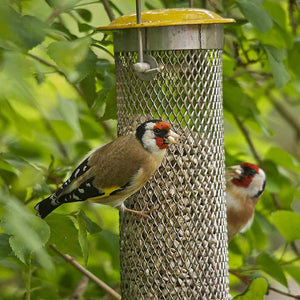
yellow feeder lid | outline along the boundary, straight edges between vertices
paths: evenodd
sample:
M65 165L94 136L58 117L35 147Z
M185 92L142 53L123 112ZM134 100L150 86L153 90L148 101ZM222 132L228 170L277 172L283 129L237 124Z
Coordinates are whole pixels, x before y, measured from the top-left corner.
M207 10L202 9L188 8L177 8L173 9L167 9L147 10L141 12L141 22L143 23L137 24L136 21L136 13L124 15L120 17L112 22L107 26L98 27L99 30L112 30L119 29L140 28L151 27L172 26L181 25L204 24L229 23L233 23L236 21L233 19L223 18L215 13Z

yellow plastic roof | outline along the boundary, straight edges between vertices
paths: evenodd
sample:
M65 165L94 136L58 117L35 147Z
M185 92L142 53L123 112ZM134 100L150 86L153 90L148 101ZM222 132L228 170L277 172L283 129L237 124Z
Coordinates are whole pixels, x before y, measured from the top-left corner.
M104 26L97 28L100 30L109 30L122 29L151 27L168 26L180 25L203 24L228 23L236 22L234 19L229 19L223 18L215 13L207 10L202 9L188 8L177 8L175 9L167 9L147 10L141 12L141 24L136 24L136 15L135 13L122 16L112 22L109 26Z

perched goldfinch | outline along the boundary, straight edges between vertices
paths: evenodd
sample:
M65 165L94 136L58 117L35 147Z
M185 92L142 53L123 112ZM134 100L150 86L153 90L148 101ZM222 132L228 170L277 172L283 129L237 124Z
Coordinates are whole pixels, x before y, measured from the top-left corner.
M227 168L226 177L227 180L226 185L227 218L228 228L228 242L239 232L242 232L248 229L252 224L256 205L264 190L266 182L266 176L263 170L256 165L246 162L242 162L241 164Z
M88 200L92 200L98 203L105 204L117 207L119 206L123 209L142 214L143 212L133 211L125 207L124 200L137 191L145 184L160 165L167 149L169 143L178 144L179 135L172 131L169 123L161 120L151 120L141 124L136 130L137 133L119 137L113 141L92 151L73 172L69 179L65 181L57 191L47 198L38 203L34 208L38 211L37 215L44 218L56 208L65 203Z

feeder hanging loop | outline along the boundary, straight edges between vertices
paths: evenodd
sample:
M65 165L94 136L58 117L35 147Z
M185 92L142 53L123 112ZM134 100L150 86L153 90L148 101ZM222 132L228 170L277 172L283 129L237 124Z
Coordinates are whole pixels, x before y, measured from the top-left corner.
M138 57L137 61L133 66L135 72L138 77L143 80L147 81L152 79L157 73L162 71L164 66L160 65L159 67L154 57L152 57L151 61L155 66L156 67L152 67L152 66L148 61L144 59L143 45L142 28L138 28L137 32L138 34ZM136 0L136 20L137 24L141 24L141 5L140 0ZM154 60L155 62L152 61Z

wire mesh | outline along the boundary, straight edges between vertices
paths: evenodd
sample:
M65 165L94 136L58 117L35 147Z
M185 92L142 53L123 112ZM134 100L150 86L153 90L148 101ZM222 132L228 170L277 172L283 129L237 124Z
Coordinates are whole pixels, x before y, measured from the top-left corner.
M150 81L139 80L134 73L133 66L137 59L137 52L115 52L117 83L118 130L121 135L133 132L141 122L154 118L162 118L172 122L174 130L182 136L182 144L170 146L166 157L159 169L145 187L126 201L126 206L137 210L157 208L150 214L150 218L141 217L125 212L120 212L120 247L122 299L214 299L225 300L229 298L228 285L228 266L226 209L224 195L225 184L224 179L224 156L222 94L222 50L188 50L148 51L157 61L165 66L164 71Z

